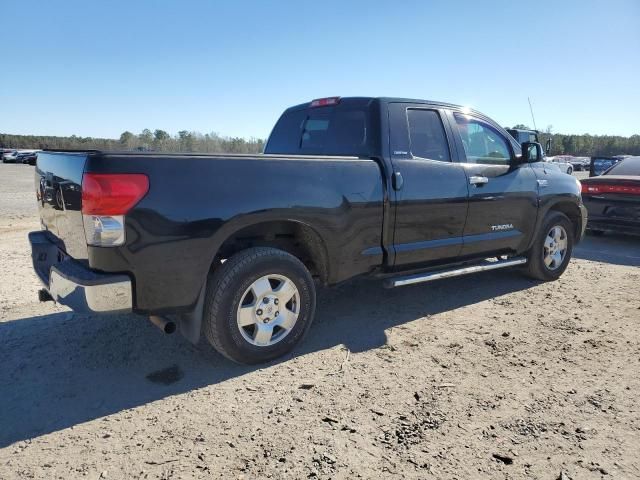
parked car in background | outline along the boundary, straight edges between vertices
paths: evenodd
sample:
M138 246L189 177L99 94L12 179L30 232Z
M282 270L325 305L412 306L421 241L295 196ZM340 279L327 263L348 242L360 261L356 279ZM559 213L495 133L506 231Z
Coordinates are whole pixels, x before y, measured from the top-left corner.
M571 157L571 159L569 159L569 164L570 162L573 167L574 171L589 171L590 159L589 157Z
M15 163L18 152L17 150L7 150L9 151L5 151L2 155L2 159L3 163Z
M589 170L590 172L590 177L602 175L606 171L617 163L630 156L628 155L617 155L615 156L599 156L591 157Z
M545 157L544 161L551 163L557 166L559 170L563 173L572 174L574 169L572 164L566 161L561 157Z
M16 163L20 163L24 164L35 165L36 163L38 151L36 150L30 150L28 151L21 151L17 153L16 159Z
M588 220L587 229L594 234L601 234L605 231L610 230L622 233L640 235L640 157L628 157L617 162L601 175L582 180L582 200L588 211Z
M584 158L583 171L589 172L590 166L590 157L586 157Z

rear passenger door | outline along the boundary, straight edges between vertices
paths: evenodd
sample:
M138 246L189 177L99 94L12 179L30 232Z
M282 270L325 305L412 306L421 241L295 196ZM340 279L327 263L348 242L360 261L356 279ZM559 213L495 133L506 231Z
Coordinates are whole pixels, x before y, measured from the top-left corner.
M448 111L448 117L458 146L459 160L464 167L469 187L469 206L467 219L464 231L464 245L461 252L463 256L487 256L498 253L521 252L527 245L535 227L538 208L538 191L537 178L529 163L521 164L516 160L516 148L520 147L510 140L510 136L488 121L478 116L456 112Z
M460 254L467 211L468 181L462 165L452 161L454 145L450 126L445 120L443 110L425 105L417 105L402 103L389 103L390 143L390 156L393 168L394 234L395 266L404 267L453 258Z

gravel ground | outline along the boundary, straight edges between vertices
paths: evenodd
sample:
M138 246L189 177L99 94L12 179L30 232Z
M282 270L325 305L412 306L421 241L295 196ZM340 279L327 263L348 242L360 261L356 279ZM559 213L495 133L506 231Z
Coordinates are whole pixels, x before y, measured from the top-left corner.
M236 366L201 344L195 348L179 336L164 336L141 316L82 316L52 304L36 302L37 281L31 270L26 232L38 227L32 190L32 166L0 165L0 260L3 276L0 292L0 478L116 478L426 478L557 479L640 478L638 447L640 440L640 332L640 245L637 239L614 236L586 239L577 249L572 263L560 281L544 284L527 280L514 271L502 271L385 291L377 281L358 281L320 292L317 319L304 344L286 359L257 367Z

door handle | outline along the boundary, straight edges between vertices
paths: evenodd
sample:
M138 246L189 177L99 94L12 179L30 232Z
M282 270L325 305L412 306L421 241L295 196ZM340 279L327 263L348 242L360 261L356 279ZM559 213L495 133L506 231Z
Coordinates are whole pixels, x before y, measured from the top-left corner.
M489 180L487 177L481 176L472 176L470 177L469 178L469 183L472 185L482 185L487 184Z
M392 178L392 185L394 189L394 190L398 191L402 189L403 185L403 179L402 174L398 171L397 171L393 173Z

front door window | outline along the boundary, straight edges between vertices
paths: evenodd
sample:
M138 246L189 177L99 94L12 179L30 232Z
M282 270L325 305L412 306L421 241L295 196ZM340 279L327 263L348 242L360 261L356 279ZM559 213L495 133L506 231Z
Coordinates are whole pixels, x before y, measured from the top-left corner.
M511 153L506 139L494 129L485 123L467 116L455 114L455 118L458 130L463 144L468 164L469 163L496 165L507 165L510 163Z

